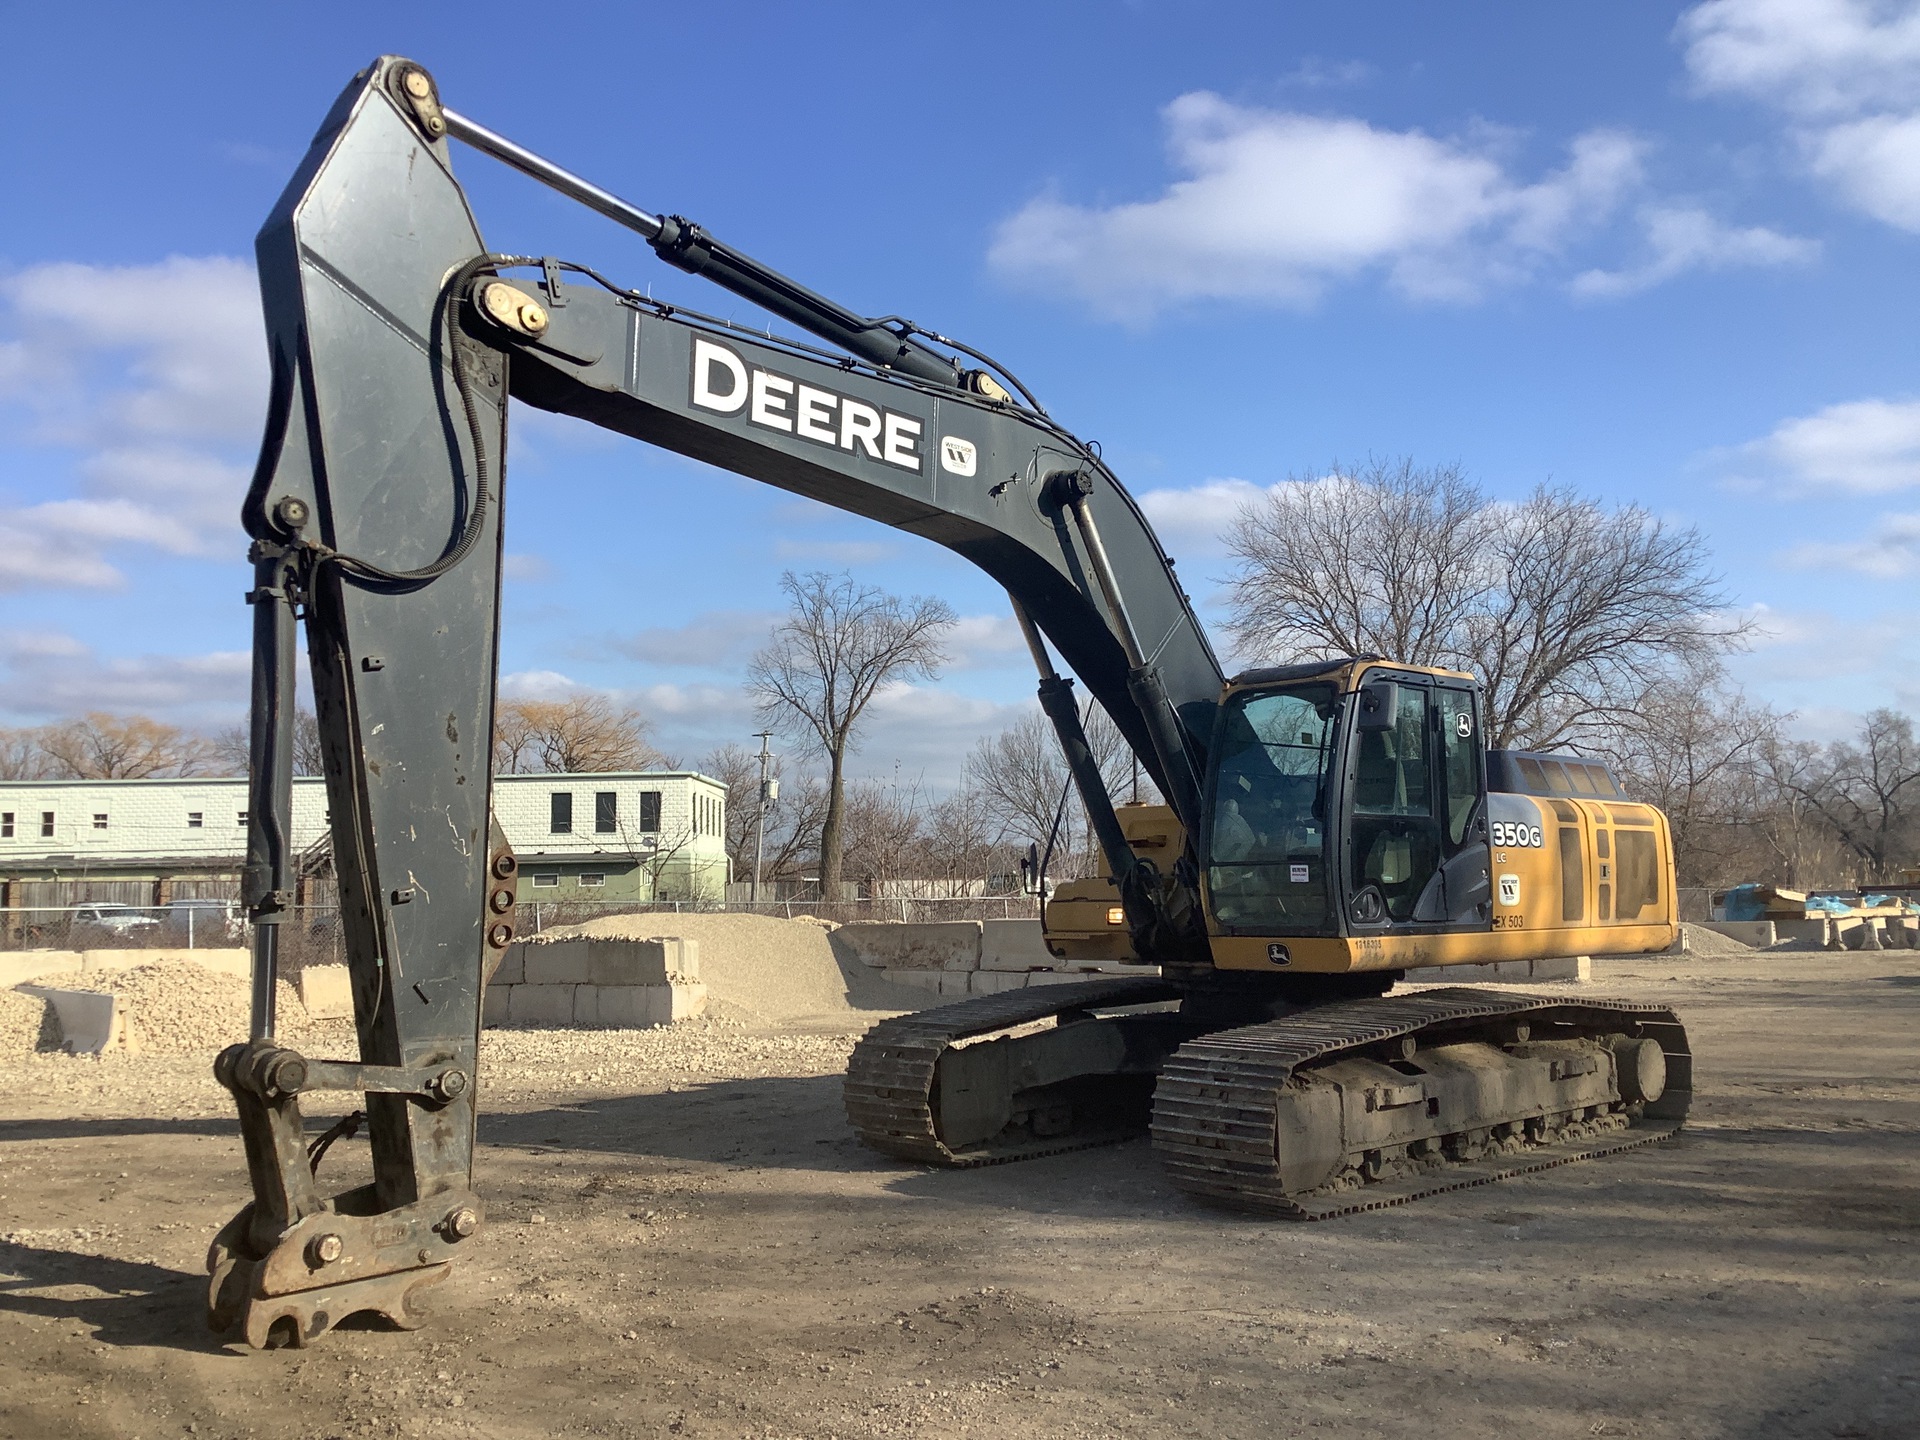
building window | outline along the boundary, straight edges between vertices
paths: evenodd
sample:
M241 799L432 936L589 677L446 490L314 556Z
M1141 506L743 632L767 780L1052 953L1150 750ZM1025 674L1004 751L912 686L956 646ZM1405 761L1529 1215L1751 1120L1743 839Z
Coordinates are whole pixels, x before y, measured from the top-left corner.
M618 809L616 792L595 792L595 833L607 834L616 833L618 826Z
M249 823L248 811L243 810L236 813L236 823L239 828L247 828Z
M203 812L187 812L186 819L187 828L194 829L202 829L204 818Z
M603 887L605 883L605 875L601 873L582 873L577 877L579 886L591 888Z
M94 812L92 816L92 827L96 830L106 830L109 825L109 817L107 813Z
M13 812L0 813L0 838L13 838L15 833L15 816Z
M643 833L657 833L661 827L661 792L653 791L642 791L639 796L639 830Z
M550 796L550 833L559 834L568 834L572 832L572 796L570 792L553 792Z
M531 878L533 888L553 888L558 886L560 876L556 873L534 873Z
M55 833L55 812L41 812L41 837L46 838L52 838Z

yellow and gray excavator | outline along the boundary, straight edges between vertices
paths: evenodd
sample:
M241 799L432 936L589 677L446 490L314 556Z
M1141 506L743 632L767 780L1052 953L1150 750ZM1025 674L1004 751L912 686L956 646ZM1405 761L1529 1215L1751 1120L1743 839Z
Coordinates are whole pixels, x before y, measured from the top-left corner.
M1677 1130L1689 1105L1690 1053L1675 1015L1640 1002L1443 987L1389 994L1408 970L1562 955L1659 951L1677 934L1667 822L1589 760L1484 749L1481 697L1471 676L1362 657L1224 675L1149 524L1096 451L1061 427L1013 374L978 351L898 317L865 318L753 260L682 217L645 212L448 108L425 68L389 55L355 76L328 116L257 241L272 368L268 428L242 517L252 539L254 652L246 902L254 929L252 1033L215 1064L238 1107L254 1196L211 1247L211 1323L258 1346L307 1342L350 1314L372 1311L405 1326L485 1222L472 1177L479 1020L485 982L515 934L517 862L489 814L507 398L566 414L920 535L965 556L1005 587L1040 674L1039 691L1103 854L1102 874L1064 886L1048 908L1047 943L1063 958L1127 959L1153 971L1010 991L881 1022L852 1054L845 1108L861 1139L886 1154L948 1167L1013 1160L1149 1131L1174 1184L1219 1204L1308 1219L1365 1209L1649 1142ZM299 857L289 847L296 654L302 622L316 703L360 1052L357 1060L309 1058L275 1040L274 992ZM655 299L573 261L489 251L451 168L457 139L636 231L668 265L705 277L807 334L790 339ZM326 1195L314 1173L339 1127L309 1141L300 1097L325 1090L364 1094L374 1173L367 1184ZM1115 723L1165 803L1117 806L1106 793L1066 669Z

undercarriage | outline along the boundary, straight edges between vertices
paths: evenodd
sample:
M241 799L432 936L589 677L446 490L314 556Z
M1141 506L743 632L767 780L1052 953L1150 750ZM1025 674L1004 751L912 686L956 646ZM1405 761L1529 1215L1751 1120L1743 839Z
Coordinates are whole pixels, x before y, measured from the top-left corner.
M1101 1144L1150 1131L1155 1150L1176 1186L1212 1203L1297 1219L1317 1219L1389 1205L1650 1143L1679 1130L1691 1098L1691 1061L1684 1030L1670 1010L1616 999L1569 1000L1451 987L1392 997L1246 1000L1239 1025L1217 992L1195 992L1174 980L1128 979L1050 986L985 997L881 1023L854 1049L845 1083L847 1114L866 1144L889 1155L948 1168L990 1164ZM1244 1024L1255 1007L1282 1013Z

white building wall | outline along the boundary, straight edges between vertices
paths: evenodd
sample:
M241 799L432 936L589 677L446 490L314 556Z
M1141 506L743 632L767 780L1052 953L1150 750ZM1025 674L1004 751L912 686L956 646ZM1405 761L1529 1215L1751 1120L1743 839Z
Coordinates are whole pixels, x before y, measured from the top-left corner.
M0 782L0 864L26 865L68 855L78 862L119 863L182 858L227 859L244 853L246 842L247 781L229 779ZM327 827L324 784L317 779L295 781L293 845L301 850L318 840ZM43 835L42 816L49 811L55 816L52 836ZM4 815L12 814L12 835L5 835Z
M0 834L0 866L24 867L72 856L74 863L122 864L175 859L228 859L245 853L247 782L239 778L214 779L0 782L0 816L12 814L12 835ZM515 775L495 778L494 808L514 850L521 854L651 856L659 846L689 860L724 859L725 787L709 777L689 772L659 773L625 772L595 775ZM304 777L293 782L293 847L301 851L320 839L328 826L324 781ZM609 835L595 832L595 794L611 790L617 797L619 830ZM573 829L569 835L551 832L550 797L556 790L573 794ZM641 794L647 790L661 794L660 826L656 832L641 832ZM53 835L42 835L42 814L54 815Z

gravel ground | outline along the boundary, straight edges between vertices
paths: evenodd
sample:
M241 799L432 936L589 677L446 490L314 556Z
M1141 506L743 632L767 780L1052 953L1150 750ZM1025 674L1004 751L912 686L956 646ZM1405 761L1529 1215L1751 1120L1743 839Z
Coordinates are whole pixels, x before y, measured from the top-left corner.
M1747 955L1603 962L1593 991L1673 1004L1688 1021L1698 1059L1695 1120L1675 1143L1310 1227L1221 1215L1171 1190L1142 1142L1013 1165L940 1173L888 1163L854 1144L838 1111L838 1073L851 1037L714 1024L648 1032L486 1034L477 1177L491 1220L420 1333L343 1328L310 1350L243 1355L200 1330L204 1244L246 1194L232 1121L197 1059L26 1057L0 1072L0 1436L524 1440L554 1436L847 1437L1335 1436L1470 1440L1509 1430L1548 1440L1598 1436L1914 1440L1920 1429L1920 965L1915 954ZM370 1160L363 1138L335 1146L322 1180L355 1184Z

